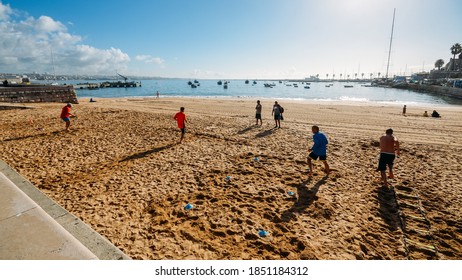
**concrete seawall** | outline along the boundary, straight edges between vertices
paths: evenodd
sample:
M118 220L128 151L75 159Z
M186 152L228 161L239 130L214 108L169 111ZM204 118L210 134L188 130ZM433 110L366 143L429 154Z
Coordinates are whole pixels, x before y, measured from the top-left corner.
M460 88L448 87L432 85L411 84L407 84L403 89L406 89L420 92L424 92L441 96L444 96L458 99L462 100L462 89Z
M31 103L48 102L71 103L77 104L78 102L75 90L72 86L61 86L39 85L35 85L31 86L18 86L0 87L0 102L15 103Z

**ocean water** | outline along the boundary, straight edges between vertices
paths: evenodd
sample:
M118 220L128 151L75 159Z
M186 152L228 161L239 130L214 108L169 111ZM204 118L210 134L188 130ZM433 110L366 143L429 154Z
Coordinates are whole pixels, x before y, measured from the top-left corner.
M365 87L364 84L357 83L335 82L331 83L323 82L310 82L309 89L303 88L307 84L297 83L298 87L294 87L293 82L265 81L257 81L257 85L250 81L248 85L242 80L230 80L227 89L217 84L217 80L199 80L200 86L193 88L187 84L189 80L177 79L161 79L157 80L140 80L142 86L134 88L107 88L94 90L82 89L76 90L78 98L109 98L128 97L132 98L141 97L155 97L157 90L162 97L195 97L218 98L231 98L239 97L243 98L284 100L282 99L320 101L330 101L342 103L371 103L429 105L443 106L448 105L462 105L462 100L439 96L437 95L390 88L372 87ZM67 81L67 84L83 83L88 81ZM276 84L271 88L265 87L264 83ZM346 84L354 86L349 88L344 88ZM325 87L329 84L333 86Z

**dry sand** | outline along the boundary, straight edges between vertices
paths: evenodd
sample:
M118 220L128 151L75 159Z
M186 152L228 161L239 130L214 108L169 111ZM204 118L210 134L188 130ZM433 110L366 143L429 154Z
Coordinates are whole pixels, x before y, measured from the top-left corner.
M439 108L442 119L424 118L421 113L434 108L414 108L408 105L408 116L401 116L401 107L389 106L321 104L281 101L286 113L281 129L275 129L271 116L272 100L262 100L264 124L256 127L254 117L255 99L186 99L121 99L103 100L93 103L83 100L72 109L78 116L69 133L64 132L64 124L58 117L63 104L39 104L36 109L0 111L0 140L1 158L26 177L46 194L89 225L135 259L440 259L462 259L462 107ZM395 177L389 190L380 186L379 173L375 172L378 155L378 139L391 126L401 143L402 155L395 160ZM314 177L307 177L306 151L312 144L310 126L317 123L329 138L328 159L333 172L326 177L319 162L315 162ZM189 122L185 143L178 145L179 132L172 117L184 105ZM183 210L187 202L195 206L191 211ZM269 234L263 238L257 235L261 228Z

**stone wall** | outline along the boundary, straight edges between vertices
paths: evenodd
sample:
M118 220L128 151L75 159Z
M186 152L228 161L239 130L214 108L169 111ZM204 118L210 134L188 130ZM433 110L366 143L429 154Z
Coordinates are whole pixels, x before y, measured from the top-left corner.
M48 102L71 103L77 104L78 102L75 90L72 86L31 85L33 86L16 86L0 87L0 102L15 103L31 103Z

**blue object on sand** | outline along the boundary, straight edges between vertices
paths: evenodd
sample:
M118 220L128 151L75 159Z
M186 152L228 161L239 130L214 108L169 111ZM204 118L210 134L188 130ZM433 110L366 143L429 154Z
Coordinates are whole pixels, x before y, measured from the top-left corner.
M259 161L259 157L255 157L254 160L255 161Z
M292 196L296 194L295 193L291 191L290 192L289 190L288 195Z
M189 210L193 208L193 205L188 203L184 208L185 210Z
M268 232L264 230L260 230L258 233L260 237L264 237L268 235Z
M225 180L228 181L231 179L231 176L226 176Z

